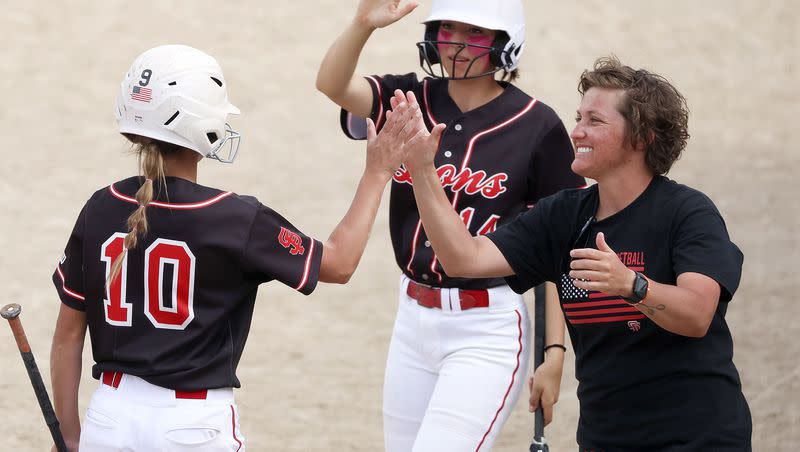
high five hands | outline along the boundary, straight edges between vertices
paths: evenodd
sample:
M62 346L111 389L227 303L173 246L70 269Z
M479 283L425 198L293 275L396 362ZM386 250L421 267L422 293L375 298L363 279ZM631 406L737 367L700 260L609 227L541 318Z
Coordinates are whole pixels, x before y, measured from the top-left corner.
M392 144L400 148L404 158L403 162L408 170L413 173L433 166L436 152L444 130L447 127L443 124L438 124L429 132L426 128L418 102L413 92L404 93L400 90L396 90L390 101L392 110L387 113L387 118L401 117L404 122L398 131L392 135L394 140Z
M400 164L411 159L419 159L423 164L427 163L432 165L433 160L444 125L437 126L431 134L427 132L418 104L412 92L405 95L398 89L391 99L392 110L386 112L386 121L379 134L376 130L376 126L371 119L367 119L367 169L383 172L390 176L399 168Z
M409 2L401 6L401 0L361 0L357 8L355 19L357 22L372 29L382 28L391 24L399 20L414 10L419 4L416 2Z

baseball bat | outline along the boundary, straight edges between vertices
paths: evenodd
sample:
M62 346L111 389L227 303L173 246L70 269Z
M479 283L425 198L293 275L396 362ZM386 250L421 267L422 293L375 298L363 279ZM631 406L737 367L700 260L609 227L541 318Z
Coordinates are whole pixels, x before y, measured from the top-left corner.
M541 284L534 288L534 370L540 366L544 360L544 347L546 323L546 301L545 284ZM544 436L544 422L541 404L534 414L534 435L528 452L549 452L549 447Z
M58 452L68 452L66 445L59 427L59 423L52 406L50 399L36 363L19 317L22 307L18 304L8 304L0 310L0 315L7 320L12 331L17 344L40 407L53 439Z

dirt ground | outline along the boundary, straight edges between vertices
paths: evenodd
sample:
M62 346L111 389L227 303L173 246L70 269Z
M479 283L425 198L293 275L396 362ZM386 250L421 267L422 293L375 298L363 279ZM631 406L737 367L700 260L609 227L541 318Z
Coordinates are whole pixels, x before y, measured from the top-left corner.
M112 110L121 77L134 57L146 48L165 43L185 43L217 56L229 81L231 99L244 112L232 122L244 137L240 157L233 166L203 162L198 182L256 196L307 232L324 240L347 208L363 166L363 143L346 140L338 128L338 109L314 88L316 70L326 49L351 18L357 0L255 1L98 1L6 3L0 19L3 31L0 124L5 156L0 175L2 303L21 302L25 327L45 380L49 382L49 346L59 302L49 279L81 206L93 191L137 171L115 126ZM667 75L686 94L691 110L689 148L669 176L707 193L721 209L733 238L745 253L744 277L727 315L735 340L735 359L754 418L754 450L790 451L800 442L800 352L797 296L800 284L791 266L799 259L800 204L794 189L800 154L789 142L800 112L797 89L800 10L794 0L751 1L727 0L652 2L628 1L527 2L527 46L522 59L519 87L553 107L569 127L578 102L577 77L596 57L613 53L627 63ZM398 270L391 255L386 201L358 272L348 286L320 286L309 299L275 283L261 288L252 331L238 374L244 385L237 393L248 448L258 451L382 451L381 393L383 369L397 301ZM9 330L0 326L0 409L3 450L47 450L50 439ZM424 1L418 11L392 27L376 32L366 48L358 69L362 73L403 73L418 70L416 48L430 1ZM546 433L554 451L574 451L577 414L572 354L568 354L555 421ZM534 421L520 402L494 450L527 451ZM87 349L81 399L82 413L96 384L89 376L91 357Z

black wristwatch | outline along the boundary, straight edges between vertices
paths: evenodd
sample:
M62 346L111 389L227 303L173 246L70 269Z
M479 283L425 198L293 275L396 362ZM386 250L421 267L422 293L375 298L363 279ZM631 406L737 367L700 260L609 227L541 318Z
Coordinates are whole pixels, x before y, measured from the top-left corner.
M644 301L647 296L649 288L649 282L647 278L642 274L638 272L635 272L635 277L632 288L632 297L623 297L624 300L630 304L638 304Z

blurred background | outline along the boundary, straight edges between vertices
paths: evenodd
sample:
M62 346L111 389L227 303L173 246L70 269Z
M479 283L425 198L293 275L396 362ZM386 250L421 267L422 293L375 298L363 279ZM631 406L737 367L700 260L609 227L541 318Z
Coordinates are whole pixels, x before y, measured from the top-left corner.
M243 137L239 159L231 167L207 160L200 166L199 183L254 196L291 220L300 230L324 240L348 207L364 163L364 143L347 140L338 128L338 108L314 88L317 68L327 48L353 17L357 0L253 1L228 2L163 0L43 2L5 2L0 22L6 40L0 50L3 65L0 134L5 143L0 171L0 280L5 288L2 302L23 304L22 321L49 388L49 348L59 302L49 279L82 205L95 190L136 172L136 162L116 128L112 109L121 78L137 54L158 44L179 43L200 48L218 58L228 81L230 98L244 113L231 121ZM732 237L745 254L744 276L727 316L735 340L734 353L754 419L754 451L793 451L800 438L800 353L797 297L800 282L792 269L799 257L800 203L794 190L800 154L789 141L800 114L797 86L800 12L794 0L753 1L729 0L650 2L623 0L552 2L526 0L527 39L518 87L554 108L570 130L579 98L576 87L579 74L601 55L616 54L624 63L666 75L689 100L691 140L685 153L668 176L707 193L722 211ZM243 432L250 450L311 451L382 451L381 399L383 370L397 302L397 269L389 243L387 197L358 272L347 286L321 286L308 299L277 283L262 286L249 341L238 374L244 386L237 394ZM6 450L47 450L51 441L9 329L0 326L2 436ZM357 71L364 74L420 72L415 44L421 39L430 1L402 21L376 32L365 48ZM555 420L546 432L553 451L574 450L577 415L573 357L569 351ZM496 451L527 451L534 419L526 412L527 389L496 445ZM82 414L97 383L90 378L91 355L86 347L81 394Z

